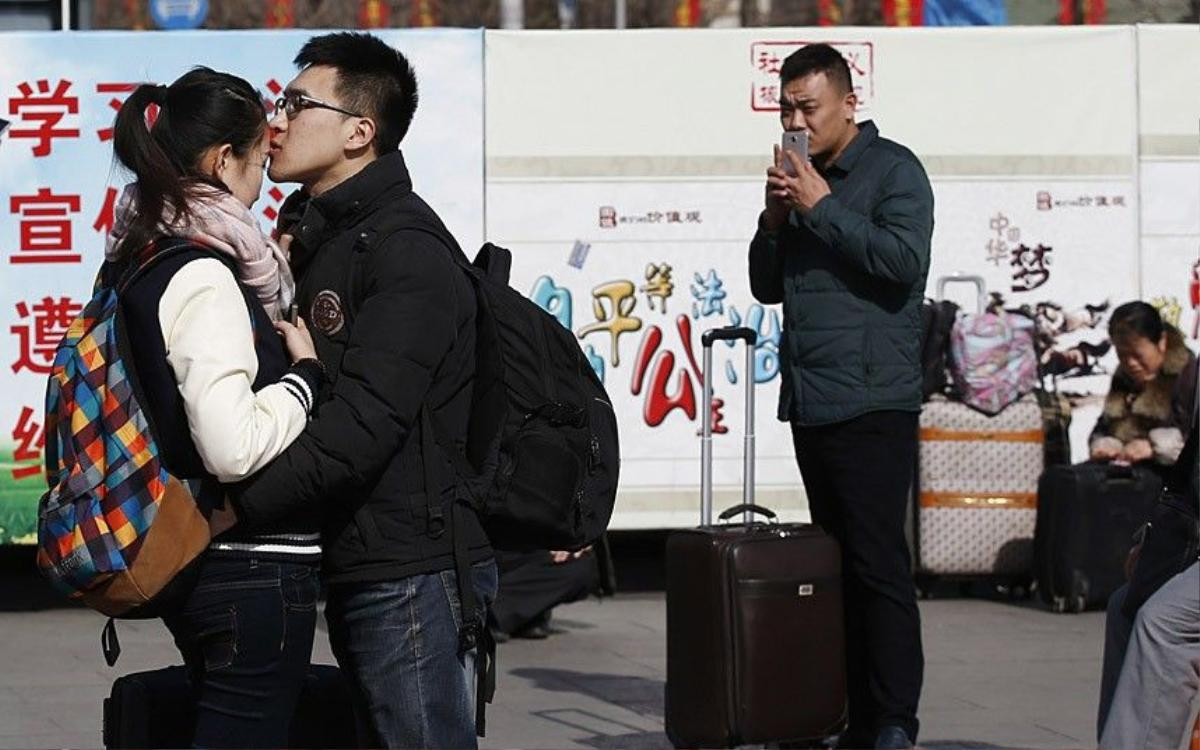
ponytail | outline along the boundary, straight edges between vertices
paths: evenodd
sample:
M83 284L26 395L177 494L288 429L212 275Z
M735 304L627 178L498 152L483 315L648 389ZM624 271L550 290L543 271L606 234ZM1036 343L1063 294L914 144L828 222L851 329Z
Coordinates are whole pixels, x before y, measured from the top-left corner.
M158 234L160 224L186 223L190 218L188 199L205 192L228 190L201 173L200 162L205 153L215 146L230 144L235 155L241 157L261 138L266 126L265 109L260 95L245 79L197 66L169 86L146 84L138 86L119 109L114 126L114 153L117 160L136 177L136 204L135 215L118 250L118 257L123 258L137 252ZM159 106L158 116L152 126L147 124L146 113L151 104Z
M160 221L165 213L175 216L185 214L187 210L186 174L183 165L178 164L160 144L154 133L167 124L162 121L169 119L168 87L154 84L142 84L128 97L118 112L114 127L114 152L120 163L136 177L136 211L120 249L120 256L125 257L136 252L153 238ZM159 107L158 118L153 128L147 122L147 108L153 104Z

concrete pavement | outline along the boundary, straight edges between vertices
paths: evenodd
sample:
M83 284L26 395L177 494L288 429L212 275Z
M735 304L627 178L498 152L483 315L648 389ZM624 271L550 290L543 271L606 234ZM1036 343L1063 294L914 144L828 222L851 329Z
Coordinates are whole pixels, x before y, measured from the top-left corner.
M923 701L921 746L928 748L1092 748L1103 636L1103 614L1053 615L1031 604L971 599L922 601L927 667ZM665 668L665 608L662 593L643 593L578 603L556 610L555 625L566 632L544 641L511 641L501 646L498 698L489 711L489 732L483 748L668 748L662 729ZM22 610L23 603L40 604L53 599L0 578L0 601L13 611L0 611L0 747L100 747L100 703L117 675L179 662L166 629L156 621L120 623L123 656L115 669L104 665L99 646L102 616L73 607ZM313 661L333 662L322 622Z

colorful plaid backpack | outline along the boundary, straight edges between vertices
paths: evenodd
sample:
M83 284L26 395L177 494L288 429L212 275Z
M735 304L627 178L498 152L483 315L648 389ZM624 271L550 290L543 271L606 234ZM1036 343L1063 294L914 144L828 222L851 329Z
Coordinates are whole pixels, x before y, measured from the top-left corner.
M153 255L114 282L106 283L104 270L94 288L92 297L58 346L47 389L45 459L49 491L38 501L38 568L60 590L108 616L134 617L152 614L146 606L210 544L208 523L198 507L191 488L166 470L139 397L118 299L121 292L159 260L196 247L184 240L165 240L152 247Z

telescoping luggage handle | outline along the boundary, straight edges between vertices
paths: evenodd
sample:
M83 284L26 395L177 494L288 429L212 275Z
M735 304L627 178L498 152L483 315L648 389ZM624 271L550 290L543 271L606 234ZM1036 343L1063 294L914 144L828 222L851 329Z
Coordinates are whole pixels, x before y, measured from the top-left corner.
M958 272L939 277L936 283L936 294L938 300L945 300L945 289L948 283L970 283L976 286L977 302L977 313L981 314L986 311L988 304L986 288L986 283L982 276Z
M703 378L701 459L701 525L711 525L713 504L712 495L713 486L712 469L712 404L713 392L712 369L712 348L715 341L743 340L746 345L746 379L743 487L743 503L732 511L742 510L744 522L749 523L755 508L754 502L754 464L755 446L754 423L754 349L758 334L751 328L729 326L722 328L709 329L702 334L703 360L702 374Z

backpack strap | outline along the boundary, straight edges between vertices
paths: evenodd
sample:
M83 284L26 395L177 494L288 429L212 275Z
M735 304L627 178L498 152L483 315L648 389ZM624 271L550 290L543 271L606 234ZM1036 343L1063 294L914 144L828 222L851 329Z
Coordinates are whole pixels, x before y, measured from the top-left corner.
M232 270L237 279L236 268L233 264L233 259L223 254L184 238L171 237L160 238L147 245L135 258L131 259L129 265L119 277L115 285L119 296L151 270L167 259L189 252L196 252L211 256L219 260ZM154 252L148 252L153 246Z
M508 286L511 274L512 256L510 251L495 245L489 242L484 244L477 254L472 266L481 270L488 279Z
M154 266L166 257L177 254L191 245L186 241L173 238L165 242L149 243L138 255L128 260L124 268L115 263L105 261L97 275L93 290L93 297L106 289L112 289L118 297ZM57 471L61 456L57 428L46 429L43 450L43 464L48 485L51 490L62 480ZM114 645L113 650L105 644L106 660L112 652L113 663L121 650L116 638L115 628L107 628L103 637L106 644L111 640ZM114 325L119 329L124 330L119 306L114 316ZM132 359L125 363L132 383L136 380ZM146 255L152 246L159 246L159 251Z
M417 231L432 236L448 249L457 265L462 265L459 259L462 251L456 240L443 228L426 221L413 220L409 214L401 213L398 220L386 222L377 227L368 227L360 231L354 242L352 256L346 286L347 312L352 321L353 315L361 305L361 290L366 288L365 279L370 254L393 236L401 231Z
M458 652L462 655L474 650L476 662L476 736L484 736L486 729L486 704L491 703L494 697L496 682L496 644L486 624L486 614L482 613L474 590L472 569L466 539L466 519L462 516L468 510L475 511L469 499L456 492L450 503L450 529L455 574L459 596L460 619ZM440 488L447 484L437 479L437 443L432 415L427 403L421 406L422 457L431 536L439 537L446 530L446 524L443 507L434 500L441 497ZM450 452L457 459L461 458L456 450Z
M472 570L466 538L464 514L468 508L475 513L473 494L458 480L455 494L449 505L449 524L460 607L459 654L476 651L476 734L483 737L486 729L486 705L494 699L496 681L495 642L484 618L478 615L479 603L474 591ZM417 231L430 235L446 247L455 263L473 278L479 270L461 262L462 249L449 232L428 222L414 221L403 215L404 220L362 230L355 240L346 287L348 316L353 320L353 314L361 304L359 296L364 288L369 255L385 241L400 231ZM439 440L429 404L423 403L420 410L421 453L430 537L438 538L445 532L447 525L440 489L452 484L439 477L438 450L441 446L451 459L459 477L468 477L475 473L465 458L449 443ZM496 247L495 271L483 269L489 275L502 272L506 282L512 256L505 250Z
M486 614L480 612L473 585L472 567L469 561L466 545L462 515L466 510L461 502L457 500L451 505L455 571L459 590L462 626L459 633L459 648L460 654L475 649L476 685L476 733L480 738L486 735L486 704L493 702L496 686L496 643L486 623Z
M427 404L422 404L420 412L421 452L421 462L424 479L428 524L427 532L430 537L436 539L441 537L445 531L446 523L443 506L438 501L441 496L441 489L446 486L445 482L439 479L436 463L437 449L431 412Z

